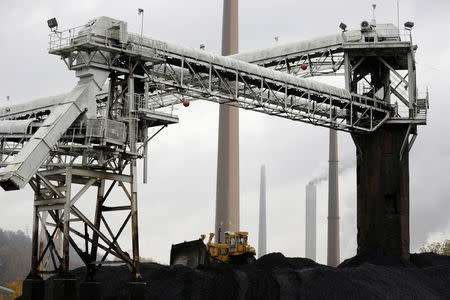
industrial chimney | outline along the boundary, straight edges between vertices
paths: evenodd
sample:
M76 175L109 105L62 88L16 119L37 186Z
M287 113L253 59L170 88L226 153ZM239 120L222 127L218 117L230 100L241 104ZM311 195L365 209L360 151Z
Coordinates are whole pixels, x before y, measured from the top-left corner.
M305 228L305 257L311 259L315 261L316 259L316 185L314 182L310 182L306 187L306 196L305 223L306 221Z
M267 229L266 220L266 173L265 166L263 165L261 166L260 189L260 195L259 218L259 223L258 246L258 258L266 254L267 254L267 250L266 233Z
M328 228L327 251L327 265L335 267L339 265L340 261L339 214L339 199L338 176L338 160L337 137L337 131L333 129L330 129L329 144L329 170L328 209Z
M215 232L216 242L224 241L224 232L229 231L239 231L240 214L239 201L239 113L238 108L225 105L220 105L219 112L218 151L217 170L216 209ZM224 0L223 13L222 48L222 55L227 56L238 52L238 0Z

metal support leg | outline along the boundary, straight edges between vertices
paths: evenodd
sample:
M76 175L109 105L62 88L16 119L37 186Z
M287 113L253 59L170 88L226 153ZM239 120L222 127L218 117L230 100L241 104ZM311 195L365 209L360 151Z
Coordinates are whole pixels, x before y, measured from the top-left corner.
M137 196L137 174L136 161L134 158L131 163L131 176L133 177L133 181L131 184L131 207L132 225L132 229L133 259L135 267L136 273L136 279L138 279L142 276L140 274L140 269L139 262L140 264L139 249L138 226L138 219Z
M97 193L96 209L94 223L95 228L99 229L100 231L101 223L102 208L104 201L105 179L102 179L98 188ZM99 236L96 232L93 232L93 236L92 238L93 240L91 248L91 252L90 259L92 262L97 260L97 255ZM94 280L94 276L95 266L90 264L89 269L89 280Z
M135 269L135 279L140 279L141 278L139 262L140 262L139 251L138 224L137 199L137 169L136 158L132 158L130 165L130 174L132 178L131 187L131 205L132 227L132 235L133 257L133 261ZM136 120L134 117L133 112L135 108L134 100L134 77L130 76L128 80L129 106L129 143L131 153L136 153Z
M72 179L72 168L68 167L66 173L66 185L65 202L63 218L63 229L64 227L63 234L64 238L63 243L63 263L62 270L65 274L69 272L69 251L70 241L69 237L70 213L71 191Z
M33 275L37 275L38 271L38 259L39 251L38 247L39 241L38 243L39 238L38 234L39 226L39 213L36 206L34 204L33 206L33 222L32 243L32 255L31 268L31 272ZM40 185L38 181L37 187L38 191L35 191L35 201L39 201L41 197L40 196L40 191L39 193Z
M32 251L31 268L31 272L23 282L22 291L23 299L28 300L43 300L45 292L45 283L39 273L39 212L36 205L33 205L33 220L32 243ZM40 187L40 183L38 178L36 181L37 183L35 188L35 201L39 201L41 198Z

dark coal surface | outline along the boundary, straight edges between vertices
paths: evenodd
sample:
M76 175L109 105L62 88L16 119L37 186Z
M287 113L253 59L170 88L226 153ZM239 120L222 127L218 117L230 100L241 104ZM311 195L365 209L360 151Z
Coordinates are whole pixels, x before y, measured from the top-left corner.
M450 299L450 258L433 254L412 254L410 262L392 257L378 257L369 255L357 256L342 263L338 268L334 268L318 264L311 260L302 258L288 258L279 253L273 253L262 257L252 265L234 267L226 265L193 269L181 266L170 267L153 263L144 263L140 266L143 277L147 284L146 299ZM102 268L96 279L103 283L104 300L125 299L126 283L130 278L130 274L126 266ZM71 273L82 282L85 277L85 268L78 268ZM51 299L52 278L46 281L46 299Z

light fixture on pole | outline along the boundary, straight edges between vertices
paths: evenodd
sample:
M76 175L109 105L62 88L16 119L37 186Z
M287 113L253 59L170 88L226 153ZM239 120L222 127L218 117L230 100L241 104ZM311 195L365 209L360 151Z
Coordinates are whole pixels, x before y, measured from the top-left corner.
M339 27L344 33L346 31L347 25L341 22L339 26Z
M414 26L414 22L409 21L405 23L404 24L405 29L409 30L413 30L412 29Z
M140 47L142 50L143 34L143 27L144 13L144 9L140 8L138 8L138 15L141 15L141 28L140 43Z
M58 28L58 23L56 19L57 18L52 18L48 20L47 19L47 24L48 26L51 30L52 31L56 33Z

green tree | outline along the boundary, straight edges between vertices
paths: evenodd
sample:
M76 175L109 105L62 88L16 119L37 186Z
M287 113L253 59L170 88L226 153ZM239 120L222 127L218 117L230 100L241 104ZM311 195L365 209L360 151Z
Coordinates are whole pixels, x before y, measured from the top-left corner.
M428 244L423 247L422 247L418 250L422 253L432 252L437 254L450 256L450 240L448 239L442 242L435 242Z

